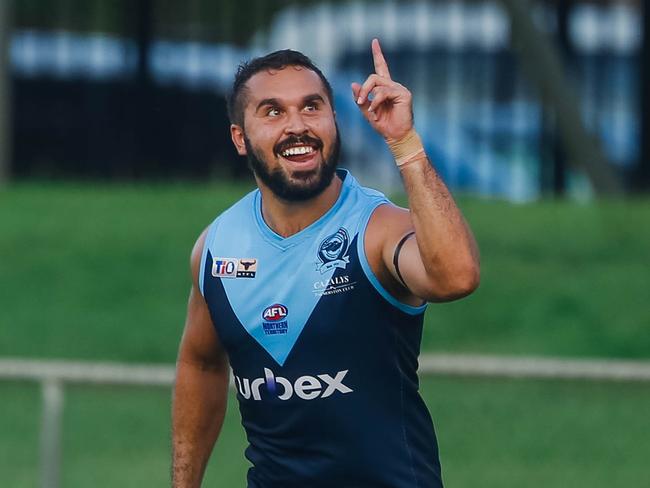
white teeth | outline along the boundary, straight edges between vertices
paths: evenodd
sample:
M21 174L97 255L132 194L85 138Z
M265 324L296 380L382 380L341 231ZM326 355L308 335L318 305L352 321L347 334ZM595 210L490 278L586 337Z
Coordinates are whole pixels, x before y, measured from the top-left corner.
M282 152L281 154L283 157L308 154L314 151L314 149L310 146L295 146L297 147L292 147Z

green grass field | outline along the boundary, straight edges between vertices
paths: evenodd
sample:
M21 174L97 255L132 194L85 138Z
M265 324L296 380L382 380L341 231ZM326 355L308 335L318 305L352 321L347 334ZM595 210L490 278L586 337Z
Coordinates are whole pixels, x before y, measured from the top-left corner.
M174 361L190 282L188 264L192 242L213 217L236 200L247 188L228 185L131 186L18 184L0 193L0 356L168 363ZM482 254L482 285L473 296L455 303L429 306L422 350L534 355L650 358L650 202L646 200L580 205L558 201L516 205L490 200L462 199L461 205L477 236ZM532 381L469 380L425 378L421 389L437 425L445 477L450 487L491 486L648 486L649 426L646 412L650 399L646 385ZM73 387L66 391L63 486L166 486L169 467L169 390ZM33 385L0 382L0 469L5 487L37 486L39 390ZM243 439L236 408L231 408L222 438L209 471L206 486L244 487Z
M470 380L425 378L422 385L423 395L436 422L445 479L448 487L518 488L523 487L575 487L650 486L650 477L647 461L650 450L650 419L646 411L650 401L650 389L637 385L540 381ZM65 418L63 481L64 487L131 488L169 486L169 390L75 388L68 390ZM24 488L37 486L37 441L38 413L35 409L25 412L25 406L38 405L38 392L34 386L0 384L0 393L6 412L0 418L0 471L3 475L3 487ZM245 486L245 475L248 465L242 454L246 445L234 396L230 403L225 426L209 467L204 486L236 488Z

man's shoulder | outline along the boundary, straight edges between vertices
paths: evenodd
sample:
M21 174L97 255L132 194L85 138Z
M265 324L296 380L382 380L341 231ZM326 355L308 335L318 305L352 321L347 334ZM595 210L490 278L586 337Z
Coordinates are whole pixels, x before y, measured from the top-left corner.
M349 170L343 170L345 174L344 180L349 189L351 194L355 194L359 198L369 201L384 201L388 202L389 200L384 193L377 189L362 185L352 174Z
M398 206L394 203L381 191L374 188L361 185L358 181L348 170L344 170L346 174L345 177L345 182L349 189L350 200L354 201L364 213L368 222L377 225L382 228L388 228L394 226L401 229L410 221L409 210Z
M202 234L199 239L204 243L210 244L213 240L217 232L218 228L225 229L234 232L241 232L241 226L250 221L253 213L255 203L259 189L254 189L217 215L208 225Z
M214 252L214 246L218 236L230 236L241 235L246 223L252 221L253 208L258 190L254 189L216 216L213 220L202 232L198 238L193 248L191 261L193 276L200 291L203 293L203 286L204 268L208 252Z
M212 223L222 220L236 220L250 217L259 190L256 188L251 191L232 204L224 210L217 214Z

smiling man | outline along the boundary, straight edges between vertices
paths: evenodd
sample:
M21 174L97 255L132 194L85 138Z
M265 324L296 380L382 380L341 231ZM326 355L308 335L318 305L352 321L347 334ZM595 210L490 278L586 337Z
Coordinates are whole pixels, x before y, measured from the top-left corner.
M417 364L426 302L449 301L468 295L479 285L478 251L469 228L426 155L414 127L411 93L392 79L377 40L371 46L376 71L362 84L352 83L352 94L363 116L385 140L393 154L409 199L409 210L392 205L381 193L361 186L347 170L337 169L340 145L331 87L321 71L303 54L286 49L240 65L229 99L232 140L239 154L246 157L259 187L216 218L198 238L190 259L193 281L186 323L179 350L173 409L173 487L198 487L224 419L231 366L242 419L249 443L245 455L252 464L248 474L248 488L341 487L439 487L443 485L433 424L418 391Z

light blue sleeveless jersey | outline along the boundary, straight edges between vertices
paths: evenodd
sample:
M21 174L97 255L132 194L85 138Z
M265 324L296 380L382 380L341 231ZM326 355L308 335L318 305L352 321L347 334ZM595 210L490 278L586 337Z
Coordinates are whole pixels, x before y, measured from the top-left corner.
M245 454L252 464L248 474L248 488L380 488L442 487L436 439L431 418L418 392L417 365L425 306L413 307L398 302L384 289L370 269L363 247L365 229L373 210L389 201L380 193L360 186L348 171L337 170L343 183L339 199L325 215L300 232L284 239L269 228L261 216L261 192L254 190L217 218L208 229L198 281L220 339L227 352L234 372L242 421L249 443Z

